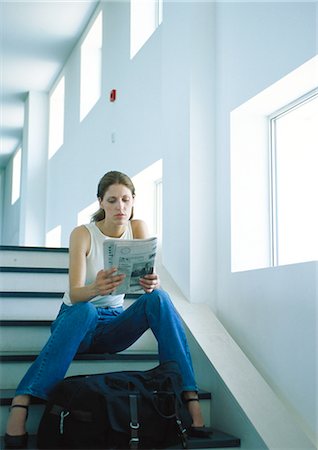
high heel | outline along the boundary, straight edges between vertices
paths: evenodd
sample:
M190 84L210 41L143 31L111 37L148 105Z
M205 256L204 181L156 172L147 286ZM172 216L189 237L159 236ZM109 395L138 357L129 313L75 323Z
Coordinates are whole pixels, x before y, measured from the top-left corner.
M25 433L21 435L10 435L6 433L4 437L5 449L25 449L27 448L28 438L28 433ZM18 407L26 409L27 411L26 420L28 416L28 406L26 405L15 404L10 407L10 411L13 408Z
M206 438L213 434L213 429L209 427L207 427L203 425L204 426L192 426L188 429L188 433L190 437L205 438ZM184 403L187 403L195 401L199 402L199 398L198 397L195 397L191 398L183 399Z

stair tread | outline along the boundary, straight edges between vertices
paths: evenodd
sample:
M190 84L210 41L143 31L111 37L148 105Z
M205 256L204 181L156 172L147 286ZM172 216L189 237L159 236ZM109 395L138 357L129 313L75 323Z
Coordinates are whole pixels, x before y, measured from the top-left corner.
M51 298L62 298L64 294L64 292L51 292L31 291L0 291L0 297L8 297L19 298L24 297L29 298L36 297L40 298L44 297ZM126 294L124 299L136 299L142 294Z
M219 448L240 447L240 439L237 438L231 435L218 430L214 430L213 434L208 438L188 438L188 448L191 449L214 448ZM32 450L37 450L36 439L36 435L30 435L29 437L27 449ZM178 449L183 447L180 444L175 446L171 446L165 450L174 449ZM4 448L3 437L1 437L1 448Z
M13 389L0 389L0 406L7 406L11 405L11 402L15 394L15 390ZM202 400L210 400L212 399L212 395L210 392L202 390L198 390L199 399ZM45 400L38 398L32 397L32 404L44 404Z

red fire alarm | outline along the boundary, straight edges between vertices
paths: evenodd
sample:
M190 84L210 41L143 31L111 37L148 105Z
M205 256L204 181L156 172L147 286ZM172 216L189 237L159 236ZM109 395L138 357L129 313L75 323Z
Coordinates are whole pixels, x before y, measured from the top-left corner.
M114 102L116 99L116 89L112 89L110 93L110 102Z

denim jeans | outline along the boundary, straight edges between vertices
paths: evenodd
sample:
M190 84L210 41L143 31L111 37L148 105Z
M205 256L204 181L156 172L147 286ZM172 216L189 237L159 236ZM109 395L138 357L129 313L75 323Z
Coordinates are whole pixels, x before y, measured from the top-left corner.
M51 391L57 383L63 379L76 353L115 353L125 350L135 342L147 329L151 329L158 343L159 361L163 362L169 360L174 360L178 362L183 381L183 390L188 391L197 391L190 353L184 330L179 316L166 292L158 289L149 294L144 294L140 297L127 309L119 308L105 308L95 307L92 303L86 302L79 303L69 306L63 304L56 319L52 324L50 337L39 355L21 381L16 391L16 395L27 394L47 400Z

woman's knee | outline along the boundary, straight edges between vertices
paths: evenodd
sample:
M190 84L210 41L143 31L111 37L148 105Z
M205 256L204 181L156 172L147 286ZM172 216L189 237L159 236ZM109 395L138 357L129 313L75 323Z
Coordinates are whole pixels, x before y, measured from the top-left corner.
M158 307L158 306L166 308L173 308L173 305L170 297L168 293L165 291L161 289L156 289L151 292L151 293L147 294L147 305L150 306Z
M98 315L96 307L92 304L88 302L84 302L80 303L76 303L71 306L65 306L59 315L56 320L52 325L52 332L59 323L63 322L64 326L73 327L89 327L96 323L98 319Z
M81 322L84 321L92 321L97 320L98 316L97 310L95 306L92 303L88 302L81 302L79 303L73 304L70 308L70 316L74 316L78 320Z

